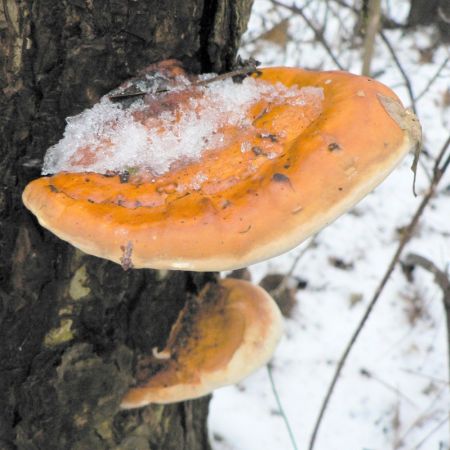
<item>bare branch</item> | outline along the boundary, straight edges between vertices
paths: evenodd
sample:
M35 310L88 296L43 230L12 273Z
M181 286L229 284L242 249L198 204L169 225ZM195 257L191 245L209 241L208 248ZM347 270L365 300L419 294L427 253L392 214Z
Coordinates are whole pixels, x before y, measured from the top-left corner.
M413 406L416 406L415 402L407 396L397 387L392 386L391 384L385 381L368 370L364 368L362 368L359 373L363 376L373 380L379 383L387 389L393 392L403 399L408 403Z
M279 411L284 421L294 450L298 450L298 446L297 446L294 434L290 425L288 419L282 406L280 398L277 391L275 383L273 378L272 369L271 363L269 363L266 365L270 382Z
M443 387L439 388L437 392L428 405L425 409L421 411L418 415L410 424L407 428L405 432L401 435L399 441L405 442L407 437L411 435L414 430L421 427L426 419L435 416L440 411L436 407L437 402L439 401L444 393L447 389L447 385Z
M431 86L439 76L450 60L450 57L447 57L439 67L435 74L431 77L424 89L416 96L415 101L417 102L427 93Z
M393 19L382 14L381 19L381 25L383 29L401 29L405 28L405 25L401 23L396 21ZM334 3L338 4L340 6L350 10L355 14L358 16L360 15L360 10L354 6L345 2L344 0L334 0Z
M443 173L446 171L450 163L450 154L449 154L446 159L442 166L439 170Z
M310 19L304 14L303 9L297 7L292 5L287 5L277 0L272 0L273 4L289 10L294 13L301 16L307 25L310 27L314 34L316 39L320 42L336 66L341 70L345 70L336 57L328 44L321 31L317 29Z
M362 75L369 76L371 73L370 68L373 56L376 35L379 29L381 17L381 0L369 0L369 13L366 22L364 43L363 50L364 48L363 56Z
M417 113L415 99L413 91L411 82L399 59L398 58L395 50L387 37L384 32L380 30L379 33L380 36L384 42L390 53L405 82L405 83L411 103L411 107L416 115Z
M444 417L444 419L439 422L423 439L415 446L413 450L419 450L422 446L428 439L430 437L444 425L449 419L449 415L448 415Z
M416 227L425 209L435 194L438 185L444 173L443 168L447 169L448 165L439 166L446 153L450 145L450 134L441 149L436 159L433 172L433 177L427 192L423 198L405 231L391 260L389 265L372 298L364 314L345 349L338 363L331 382L324 399L310 439L309 450L313 450L319 429L324 415L338 380L348 357L353 347L370 315L401 256L404 248L411 238Z
M409 253L405 260L406 265L415 266L419 266L433 274L436 282L443 292L443 304L446 317L447 331L447 346L449 361L449 377L450 375L450 279L447 273L441 270L431 261L425 257L414 253Z
M251 64L241 68L225 73L203 80L196 81L190 84L186 85L186 88L197 87L203 86L219 81L221 81L225 79L243 76L247 76L258 72L257 65L260 63L255 61L255 64ZM144 96L149 92L141 91L137 91L135 92L127 92L116 94L110 95L108 98L111 100L118 100L126 98ZM160 89L153 92L156 94L164 93L169 91L169 89Z
M425 257L414 253L411 253L406 256L405 263L409 266L419 266L433 274L436 282L442 290L444 294L444 302L446 306L450 309L450 280L448 276L445 272L441 270L431 261Z
M317 243L319 232L312 237L308 243L304 248L304 249L297 254L289 270L286 274L285 278L290 278L293 274L297 265L300 260L309 250L317 245Z
M289 270L284 274L282 279L278 286L274 289L271 292L272 297L276 298L281 295L287 289L289 289L289 282L292 278L294 272L299 262L308 251L316 246L317 246L317 239L320 231L313 236L308 243L296 256L293 261Z

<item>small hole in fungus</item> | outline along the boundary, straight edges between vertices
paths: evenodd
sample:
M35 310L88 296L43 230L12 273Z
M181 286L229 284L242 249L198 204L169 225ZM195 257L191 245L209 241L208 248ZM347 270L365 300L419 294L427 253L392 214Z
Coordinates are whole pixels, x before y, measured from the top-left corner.
M119 176L120 183L127 183L129 180L130 175L128 171L123 171Z
M290 181L288 177L286 175L279 173L274 173L272 177L272 180L276 182L282 182L287 183Z
M335 143L330 143L328 146L328 150L332 152L336 151L341 149L339 144L334 142Z

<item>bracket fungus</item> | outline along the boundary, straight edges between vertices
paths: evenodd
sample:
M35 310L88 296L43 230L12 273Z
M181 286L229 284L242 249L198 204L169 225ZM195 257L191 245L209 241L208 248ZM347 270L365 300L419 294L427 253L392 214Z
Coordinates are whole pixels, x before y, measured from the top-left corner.
M137 372L138 386L131 389L122 401L122 408L136 408L152 403L171 403L199 397L207 394L219 387L238 382L264 364L269 360L283 331L281 314L273 299L261 288L246 281L231 279L223 279L217 284L208 284L201 292L195 302L187 303L173 326L165 348L161 351L153 350L153 354L143 360ZM148 366L152 372L157 367L154 373L148 373Z
M420 127L413 114L406 110L392 91L374 80L341 72L315 72L292 68L266 68L236 84L231 79L207 84L208 78L188 76L176 64L172 63L146 74L136 85L147 95L134 98L128 83L116 92L119 102L105 98L92 109L70 120L63 140L48 152L43 171L50 175L31 182L23 192L23 201L43 226L85 252L120 263L125 267L205 271L214 271L238 268L278 255L294 247L350 208L385 178L409 150L417 146L420 138Z

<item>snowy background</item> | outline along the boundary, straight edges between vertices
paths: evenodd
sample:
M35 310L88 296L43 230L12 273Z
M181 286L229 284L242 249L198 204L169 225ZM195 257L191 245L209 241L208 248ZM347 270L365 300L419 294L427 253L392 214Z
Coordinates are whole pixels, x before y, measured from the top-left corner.
M294 266L292 282L301 281L292 315L286 322L286 333L272 360L272 372L276 387L299 449L306 449L325 394L339 359L383 276L396 249L404 227L408 225L428 186L434 160L450 134L450 49L438 41L436 32L432 27L413 30L398 29L383 30L384 38L377 36L374 58L372 62L372 76L392 88L407 106L411 106L411 91L424 134L424 151L417 175L417 199L412 194L411 156L379 187L355 208L317 235L313 243L307 242L289 253L250 268L253 281L258 282L268 273L287 274ZM315 450L449 450L449 367L445 317L441 290L427 271L416 267L410 281L398 264L350 355L325 414L315 445ZM248 30L243 40L243 57L253 56L264 65L287 65L319 70L335 70L338 62L345 70L360 74L362 62L361 38L355 32L358 15L341 0L320 0L298 3L305 6L300 14L270 1L256 0ZM263 368L240 384L217 390L212 401L209 427L214 450L273 450L294 448L271 389L267 370ZM450 264L450 170L439 183L437 194L427 207L401 259L411 252L425 256L444 272ZM405 23L409 9L409 0L383 1L383 14L399 23ZM317 40L311 25L318 30L324 42ZM393 49L396 61L386 45L386 39ZM412 88L408 93L405 74ZM295 265L297 255L303 254Z

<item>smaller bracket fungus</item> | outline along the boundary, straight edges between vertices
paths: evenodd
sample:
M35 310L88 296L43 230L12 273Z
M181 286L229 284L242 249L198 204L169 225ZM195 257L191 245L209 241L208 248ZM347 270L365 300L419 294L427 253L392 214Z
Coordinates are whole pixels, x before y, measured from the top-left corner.
M271 297L261 288L243 280L224 279L215 284L211 283L205 287L195 301L187 304L180 314L172 329L165 348L161 351L154 350L137 372L138 386L131 389L123 399L121 407L126 409L140 407L151 403L166 404L196 398L207 394L219 387L238 382L263 365L269 360L280 338L282 331L282 320L280 311Z
M374 80L342 72L314 72L282 67L264 69L236 84L229 79L208 83L208 76L187 76L175 63L163 63L159 69L154 67L135 83L146 95L135 100L130 81L111 96L121 101L114 103L107 96L93 108L69 120L64 139L48 151L44 165L44 173L53 175L30 182L23 194L24 204L36 215L41 225L85 252L120 263L125 267L204 271L217 271L243 267L288 251L344 213L380 183L408 152L420 144L420 127L414 115L405 109L392 91Z

